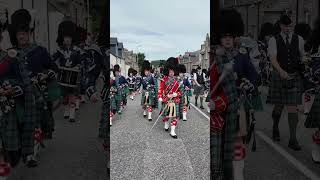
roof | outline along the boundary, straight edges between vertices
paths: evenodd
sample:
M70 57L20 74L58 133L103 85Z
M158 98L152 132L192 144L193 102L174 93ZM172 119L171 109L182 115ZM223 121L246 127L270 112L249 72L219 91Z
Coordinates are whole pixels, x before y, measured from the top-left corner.
M123 48L123 43L118 43L118 48L121 49Z
M110 44L117 44L118 42L117 38L113 37L111 37L110 40Z

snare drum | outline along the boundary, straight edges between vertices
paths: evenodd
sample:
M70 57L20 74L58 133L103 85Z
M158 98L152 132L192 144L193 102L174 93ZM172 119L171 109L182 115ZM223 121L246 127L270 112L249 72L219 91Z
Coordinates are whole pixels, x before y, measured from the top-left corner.
M73 68L59 67L58 81L61 86L73 88L78 88L80 84L81 76L81 70L76 68Z

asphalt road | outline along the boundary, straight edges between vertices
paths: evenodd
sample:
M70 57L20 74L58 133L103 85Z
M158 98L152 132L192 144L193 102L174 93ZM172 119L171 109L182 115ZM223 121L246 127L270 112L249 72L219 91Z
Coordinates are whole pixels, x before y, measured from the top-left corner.
M54 117L56 121L56 129L52 140L45 141L46 148L41 150L39 162L39 166L35 168L26 168L24 164L20 163L18 167L14 171L12 175L8 180L105 180L110 178L107 176L106 161L105 155L100 141L97 137L98 129L98 125L101 109L101 103L96 104L89 103L81 105L76 117L77 122L71 123L67 120L63 119L63 108L59 107L54 113Z
M155 179L176 180L180 180L209 179L210 174L209 131L209 120L191 107L187 115L188 121L179 121L177 131L178 139L173 139L168 132L164 131L164 124L160 119L152 130L150 129L155 122L159 113L157 108L153 114L153 121L150 122L142 116L142 110L140 104L140 94L133 100L128 100L128 104L123 114L115 118L111 130L111 180L151 180Z

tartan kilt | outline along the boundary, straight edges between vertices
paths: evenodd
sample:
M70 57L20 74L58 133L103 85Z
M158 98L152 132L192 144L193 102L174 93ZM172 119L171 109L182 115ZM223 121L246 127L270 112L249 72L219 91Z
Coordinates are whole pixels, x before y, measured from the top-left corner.
M117 104L116 95L112 95L111 97L110 95L110 106L112 112L113 110L113 112L118 110Z
M57 81L56 80L52 80L52 81L48 83L48 101L51 101L52 102L57 100L60 99L61 95L61 90L59 85Z
M20 123L17 114L16 108L9 112L9 113L2 116L0 116L1 124L0 132L1 134L1 139L3 143L4 149L7 151L18 151L21 147L20 137L21 135L21 130L19 129L19 125Z
M156 104L156 97L157 99L155 92L153 91L148 91L149 93L149 101L148 105L153 106L157 105ZM141 105L144 106L145 102L145 97L146 91L144 91L142 92Z
M287 81L281 79L279 73L272 71L271 78L271 83L270 85L266 103L269 104L290 105L298 105L302 104L302 93L303 87L302 78L298 75L296 75L294 80L292 83L295 88L291 89L283 88L283 84L287 83Z
M179 115L182 120L183 114L183 109L185 106L189 107L187 106L189 106L190 99L188 95L185 95L181 97L179 107ZM186 105L185 104L185 100L187 100L187 105Z
M179 118L180 114L179 115L180 108L180 104L175 103L176 113L176 117ZM162 114L163 117L167 117L169 114L169 110L167 107ZM164 102L161 107L161 111L165 108L166 104Z
M252 109L255 111L263 111L263 105L261 97L257 89L252 97L252 100L251 101L247 102L246 100L244 103L244 108L246 109L250 109L250 107L249 102L250 102L252 106Z
M232 165L234 149L234 145L236 134L236 126L238 106L236 103L229 105L227 109L222 115L225 122L222 133L215 133L212 131L210 131L210 140L211 166L212 176L217 177L224 177L224 179L233 179L233 167Z
M33 90L35 98L35 116L36 116L35 120L36 126L38 126L39 127L41 123L41 119L43 108L45 104L44 104L45 102L43 97L41 93L37 87L35 86L33 86Z
M101 118L99 124L98 137L104 139L109 139L109 114L110 110L109 103L103 103L102 107Z
M304 124L306 128L320 128L320 92L318 92L315 97L314 102L308 115Z
M119 110L121 105L122 99L123 99L121 94L117 93L118 94L115 94L114 98L115 100L117 112Z
M194 91L193 94L196 95L204 95L205 90L205 86L204 85L200 85L200 86L195 85L194 87Z

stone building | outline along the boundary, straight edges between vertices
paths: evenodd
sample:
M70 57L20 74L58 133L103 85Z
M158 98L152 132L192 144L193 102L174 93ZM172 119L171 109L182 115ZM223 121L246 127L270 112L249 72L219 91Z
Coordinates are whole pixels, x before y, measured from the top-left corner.
M250 34L255 38L257 38L260 30L261 24L268 22L275 23L279 18L282 13L290 14L295 25L298 20L299 23L302 22L310 24L311 27L313 27L314 22L319 15L320 5L319 0L220 0L222 8L236 8L242 15L244 21L245 27L245 33Z
M137 54L132 51L130 51L126 49L124 49L124 58L126 65L127 65L134 69L138 71L139 69L138 65Z

